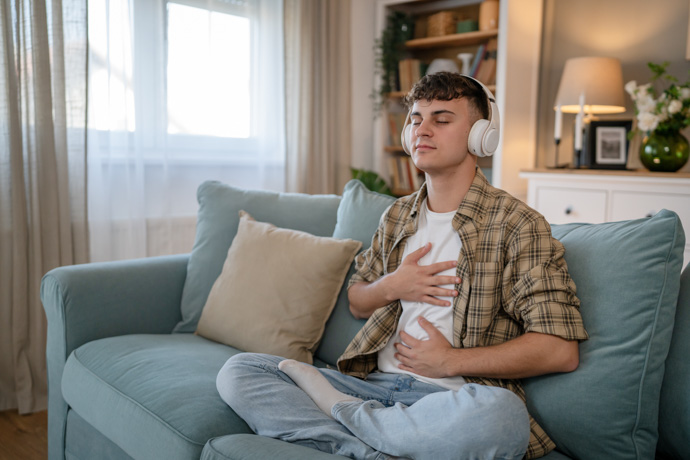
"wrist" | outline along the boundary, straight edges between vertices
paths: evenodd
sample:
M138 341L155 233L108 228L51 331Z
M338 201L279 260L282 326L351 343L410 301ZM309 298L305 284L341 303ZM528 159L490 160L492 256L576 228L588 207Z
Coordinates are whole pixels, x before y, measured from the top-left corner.
M446 352L444 357L442 361L442 368L446 377L450 377L463 376L462 366L460 365L461 361L462 349L454 348L450 347Z
M391 277L392 274L387 274L380 278L377 283L379 288L381 297L385 302L386 306L387 305L397 300L394 293L395 291L391 285L391 281L393 281Z

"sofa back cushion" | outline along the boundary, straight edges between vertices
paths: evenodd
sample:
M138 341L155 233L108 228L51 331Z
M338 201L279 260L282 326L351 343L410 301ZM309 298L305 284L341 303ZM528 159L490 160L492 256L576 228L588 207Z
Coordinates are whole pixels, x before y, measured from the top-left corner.
M175 328L173 332L194 332L212 286L220 274L230 246L237 232L239 221L239 210L245 210L258 221L271 223L278 227L308 232L316 236L331 236L335 227L337 211L341 198L335 195L316 195L281 193L265 191L250 191L232 187L216 181L210 181L202 184L198 189L197 196L199 207L195 241L188 265L188 270L181 301L181 311L182 319Z
M382 214L395 200L395 198L370 191L359 180L352 180L345 186L342 198L337 214L337 222L332 237L342 239L350 238L362 243L362 252L370 247L372 238L378 226ZM347 295L347 287L350 278L354 272L354 261L338 297L337 303L326 325L326 329L320 346L315 353L315 357L326 364L335 365L339 356L343 353L349 343L366 321L358 320L353 317L349 310L349 303Z
M663 210L652 218L613 223L553 225L553 234L566 248L565 257L570 273L576 284L584 323L591 339L580 344L580 366L574 373L549 375L524 380L529 411L557 444L559 450L574 458L639 459L655 458L660 393L664 370L664 363L670 346L679 287L685 237L678 216L672 212Z
M659 441L657 450L669 458L690 459L690 393L688 389L690 385L690 360L687 355L690 348L690 264L688 264L681 275L681 286L674 323L673 335L667 360L661 394L659 421Z
M361 241L315 236L305 232L277 227L268 223L255 221L248 213L242 211L238 231L231 245L221 273L211 290L198 323L196 333L204 337L248 352L272 354L312 364L314 350L321 338L353 259L361 247Z

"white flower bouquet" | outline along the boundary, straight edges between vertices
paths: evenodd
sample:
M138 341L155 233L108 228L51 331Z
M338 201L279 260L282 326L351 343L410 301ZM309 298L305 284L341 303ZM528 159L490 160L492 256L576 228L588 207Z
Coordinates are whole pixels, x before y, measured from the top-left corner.
M666 68L670 63L666 62L660 65L648 63L653 75L650 83L638 86L636 81L630 81L625 86L625 90L631 97L634 103L637 122L637 130L648 133L656 131L661 134L677 132L690 125L690 79L681 85L676 77L666 74ZM660 81L666 80L667 86L658 97L654 85ZM631 131L631 135L637 134Z

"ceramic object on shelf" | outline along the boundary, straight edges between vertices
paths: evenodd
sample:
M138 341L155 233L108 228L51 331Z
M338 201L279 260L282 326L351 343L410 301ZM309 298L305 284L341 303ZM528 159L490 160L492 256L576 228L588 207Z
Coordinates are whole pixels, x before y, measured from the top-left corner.
M437 58L432 61L426 71L426 75L430 75L442 71L453 72L460 73L459 69L457 65L453 59L447 59Z
M499 6L499 0L485 0L480 4L479 17L479 30L483 31L496 29L498 28Z

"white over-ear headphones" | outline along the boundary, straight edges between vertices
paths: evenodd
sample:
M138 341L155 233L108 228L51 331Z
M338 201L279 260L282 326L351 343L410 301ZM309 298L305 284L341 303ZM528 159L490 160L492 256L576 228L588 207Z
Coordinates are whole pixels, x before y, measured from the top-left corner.
M467 75L461 75L464 77L470 79L479 84L487 96L489 108L489 120L481 119L476 121L471 128L468 138L468 148L469 152L479 157L485 157L493 155L498 147L500 136L500 117L494 95L484 84L474 78ZM408 137L409 132L412 128L410 117L411 109L408 112L401 134L401 143L405 152L411 156L411 149L407 144Z

